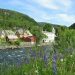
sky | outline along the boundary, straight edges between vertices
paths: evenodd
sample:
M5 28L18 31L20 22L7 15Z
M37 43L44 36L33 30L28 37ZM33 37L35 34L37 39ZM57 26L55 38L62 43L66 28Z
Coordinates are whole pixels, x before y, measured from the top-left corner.
M38 22L46 22L56 24L69 26L75 22L75 0L0 0L0 8L8 9L18 11L27 15L34 19Z

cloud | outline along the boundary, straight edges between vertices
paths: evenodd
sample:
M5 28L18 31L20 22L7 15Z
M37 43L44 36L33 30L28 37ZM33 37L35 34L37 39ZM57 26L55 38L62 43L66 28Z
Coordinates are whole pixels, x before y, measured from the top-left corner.
M74 15L64 14L57 14L59 15L56 15L64 21L69 22L74 22L75 20L75 16Z
M72 6L72 0L58 0L58 2L60 5L62 11L64 12L68 12Z
M59 10L66 11L71 7L72 3L72 1L70 0L31 0L44 8L55 10Z
M25 8L26 10L26 8L30 10L32 8L34 8L35 11L35 6L37 10L39 7L39 12L40 10L39 6L40 8L40 5L43 10L45 8L46 10L46 8L50 10L51 9L52 10L56 10L64 12L67 12L70 7L71 7L72 3L72 1L70 0L35 0L29 1L31 0L24 0L26 1L22 0L10 0L9 3L11 5L16 6L20 6L21 8ZM37 6L38 4L38 8ZM27 8L28 6L29 8ZM36 4L37 4L37 5L36 6ZM32 7L30 7L30 6L31 6Z
M60 0L61 4L62 4L67 7L71 6L72 2L72 0Z
M26 14L33 18L37 21L49 22L53 23L51 22L55 23L64 24L70 24L74 22L75 20L75 16L70 14L69 16L69 11L72 6L72 2L73 4L72 0L8 0L8 2L6 4L21 12Z
M40 18L44 20L43 21L55 24L66 25L68 26L75 22L75 15L68 14L64 13L54 14L50 15L50 14L45 13L41 15L42 17Z
M62 25L66 25L69 26L73 23L75 22L75 16L71 14L61 13L53 15L52 14L51 23L53 23Z
M32 0L41 6L45 8L52 9L56 10L59 9L59 6L53 3L55 2L52 0Z

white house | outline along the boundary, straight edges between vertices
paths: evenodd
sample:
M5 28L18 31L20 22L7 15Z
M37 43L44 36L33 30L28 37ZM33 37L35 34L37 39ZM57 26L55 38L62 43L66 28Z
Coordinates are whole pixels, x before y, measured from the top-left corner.
M17 40L18 38L16 34L15 36L15 32L11 30L5 30L6 37L6 41L13 41L13 42Z
M56 36L55 33L55 29L53 27L52 32L44 31L43 30L43 34L44 34L48 37L43 39L43 41L42 39L43 43L54 42Z
M17 40L19 38L15 35L8 35L6 38L7 41L13 41L13 42Z

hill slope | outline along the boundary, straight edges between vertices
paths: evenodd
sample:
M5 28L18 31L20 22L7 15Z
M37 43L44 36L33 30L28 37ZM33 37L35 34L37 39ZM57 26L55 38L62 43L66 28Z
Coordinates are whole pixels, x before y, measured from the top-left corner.
M42 32L41 28L35 20L26 15L15 11L4 9L0 9L0 28L3 29L13 29L14 27L17 28L21 28L30 30L30 31L33 35L37 37L37 41L41 40L44 36L42 33Z
M26 15L15 11L4 9L0 9L0 27L4 28L5 26L5 28L18 26L19 27L23 27L30 28L32 26L30 25L35 26L39 24L33 19Z
M70 26L68 27L71 29L75 29L75 23L74 23Z

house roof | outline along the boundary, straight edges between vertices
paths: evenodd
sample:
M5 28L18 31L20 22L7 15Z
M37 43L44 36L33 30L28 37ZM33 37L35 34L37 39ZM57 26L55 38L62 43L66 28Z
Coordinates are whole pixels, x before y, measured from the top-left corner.
M27 31L26 29L25 34L26 32L29 36L33 36L28 29Z
M29 30L26 30L20 29L16 31L21 35L25 34L23 35L25 36L32 36L32 35Z
M15 35L8 35L8 37L7 35L8 39L12 40L13 39L17 39L19 38Z
M43 31L43 35L44 34L47 36L52 36L56 37L55 33L51 32Z
M8 35L16 35L14 34L16 33L11 30L5 30L5 34Z
M24 30L22 29L18 29L17 31L21 36L24 32Z

